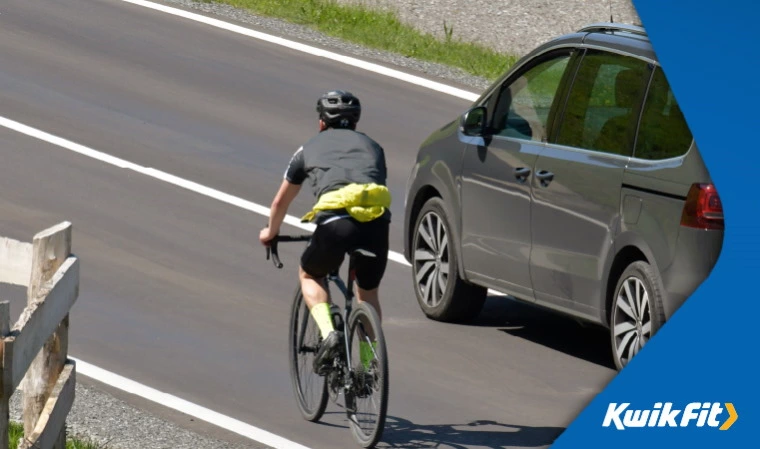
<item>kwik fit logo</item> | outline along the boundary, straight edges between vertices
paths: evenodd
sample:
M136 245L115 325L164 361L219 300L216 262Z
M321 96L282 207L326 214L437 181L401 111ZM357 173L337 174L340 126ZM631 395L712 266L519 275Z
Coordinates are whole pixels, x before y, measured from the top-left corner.
M737 419L738 415L732 403L694 402L688 404L681 409L675 408L671 402L662 403L658 401L652 409L630 409L630 403L610 403L603 421L603 427L613 426L620 431L627 428L662 427L712 427L721 430L728 430Z

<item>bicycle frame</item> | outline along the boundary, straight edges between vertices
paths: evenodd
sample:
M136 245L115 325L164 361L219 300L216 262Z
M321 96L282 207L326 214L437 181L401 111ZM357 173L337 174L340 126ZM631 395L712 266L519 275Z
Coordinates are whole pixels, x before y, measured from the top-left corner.
M351 367L350 341L347 335L345 335L345 325L349 322L348 318L351 313L353 303L354 293L355 274L353 265L354 261L353 255L349 260L348 282L346 285L337 271L328 275L326 281L328 284L328 295L329 293L329 283L333 282L343 295L345 302L342 312L343 312L344 334L344 341L346 361L348 367Z
M340 276L338 270L329 274L325 279L327 291L329 296L329 283L333 282L343 295L345 302L342 312L342 318L345 327L352 310L354 296L355 272L354 264L356 255L349 255L348 278L348 283L344 282ZM278 269L284 267L279 258L277 244L280 242L288 242L309 241L311 237L310 233L305 235L289 236L279 236L274 239L267 248L267 260L271 255L273 262ZM347 367L351 367L350 342L348 336L344 333L344 342ZM304 329L301 329L299 339L303 338ZM304 327L308 321L304 321Z

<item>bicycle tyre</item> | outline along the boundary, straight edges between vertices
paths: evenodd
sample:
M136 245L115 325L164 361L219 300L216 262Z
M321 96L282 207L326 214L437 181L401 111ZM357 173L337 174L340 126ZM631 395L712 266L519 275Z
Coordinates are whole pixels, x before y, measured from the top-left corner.
M388 374L389 370L386 344L379 317L374 308L364 303L357 303L349 318L348 328L350 341L352 364L361 363L358 351L354 355L354 337L356 336L362 322L367 323L372 327L377 345L375 351L377 358L377 364L375 372L379 379L372 384L378 387L379 397L379 408L377 412L377 419L367 432L360 426L358 415L347 410L349 421L353 436L362 447L369 448L374 447L382 436L386 419L389 390ZM345 393L348 397L347 401L359 401L352 390ZM359 409L355 402L354 406ZM350 369L354 373L354 368Z
M315 373L313 369L313 360L321 337L318 327L313 319L305 302L304 302L300 287L296 291L292 305L289 332L289 349L290 371L293 388L300 413L305 420L316 422L322 417L326 408L328 396L326 378ZM313 381L316 387L313 391L317 396L313 398L307 394L304 382ZM305 342L310 349L314 349L313 353L298 351L305 346L299 342Z

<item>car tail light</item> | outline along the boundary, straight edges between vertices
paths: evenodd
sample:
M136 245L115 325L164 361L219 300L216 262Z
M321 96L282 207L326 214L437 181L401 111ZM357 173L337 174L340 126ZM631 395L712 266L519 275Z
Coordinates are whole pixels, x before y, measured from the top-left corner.
M724 230L724 217L722 204L717 191L713 184L703 184L697 183L693 184L687 196L686 202L682 213L681 224L683 226L708 230Z

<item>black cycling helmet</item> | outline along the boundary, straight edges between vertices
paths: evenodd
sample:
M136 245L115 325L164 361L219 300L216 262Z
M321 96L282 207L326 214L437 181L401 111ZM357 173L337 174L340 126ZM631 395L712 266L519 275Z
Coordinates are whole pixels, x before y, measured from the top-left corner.
M319 98L316 109L321 120L331 127L347 128L353 126L359 121L361 113L361 106L358 98L353 95L352 93L340 90L334 90L324 94Z

